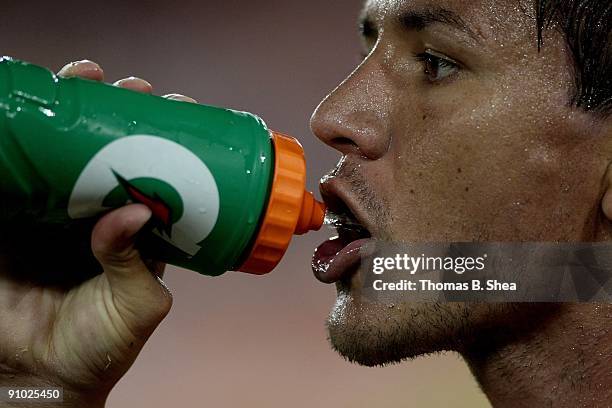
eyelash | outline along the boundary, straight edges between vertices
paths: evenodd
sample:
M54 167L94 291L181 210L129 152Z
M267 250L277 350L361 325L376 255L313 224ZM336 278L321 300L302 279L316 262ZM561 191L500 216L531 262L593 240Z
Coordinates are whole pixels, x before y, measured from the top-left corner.
M460 68L459 64L452 60L436 54L430 51L426 51L415 55L416 60L422 63L424 68L424 73L427 77L427 80L433 83L439 82L455 74ZM451 69L454 71L441 77L440 77L438 71L441 69ZM431 67L435 64L437 64L436 68ZM435 78L431 76L435 74Z
M423 64L423 70L424 74L428 77L427 80L432 83L436 83L440 82L446 78L452 76L458 72L461 68L460 64L448 58L433 53L433 52L428 50L422 53L414 55L415 59L419 62ZM438 65L438 70L440 67L444 68L453 69L453 72L441 78L432 78L430 75L432 74L429 66L432 62L436 62ZM369 53L367 52L362 52L360 55L361 62L368 57Z

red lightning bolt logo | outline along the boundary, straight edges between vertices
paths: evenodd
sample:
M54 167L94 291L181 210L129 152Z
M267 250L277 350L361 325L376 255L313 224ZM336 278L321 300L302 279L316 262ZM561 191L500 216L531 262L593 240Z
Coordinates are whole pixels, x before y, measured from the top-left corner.
M121 185L133 202L145 204L151 210L153 218L157 221L156 226L160 232L164 233L169 237L171 237L171 208L155 193L151 196L145 193L136 187L115 171L113 169L112 171L118 182Z

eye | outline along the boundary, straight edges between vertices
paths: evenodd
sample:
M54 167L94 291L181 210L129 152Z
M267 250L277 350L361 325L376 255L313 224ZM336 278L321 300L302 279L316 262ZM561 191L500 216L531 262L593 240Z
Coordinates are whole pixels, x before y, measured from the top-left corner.
M438 82L456 73L460 68L458 63L449 58L430 50L427 50L423 53L416 55L417 60L422 62L424 67L424 72L429 82Z

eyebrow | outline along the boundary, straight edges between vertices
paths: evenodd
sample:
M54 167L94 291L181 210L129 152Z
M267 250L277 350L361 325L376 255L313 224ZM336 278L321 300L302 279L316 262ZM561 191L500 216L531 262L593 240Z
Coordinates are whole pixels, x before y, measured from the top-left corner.
M429 7L419 10L411 10L403 12L397 17L397 21L405 28L409 30L421 31L435 24L442 24L458 30L466 34L477 42L482 42L478 36L465 22L458 14L450 10L439 7ZM371 19L366 15L361 18L360 23L362 34L367 37L376 32L375 25Z
M474 32L457 13L440 7L430 7L420 10L413 10L402 13L399 18L400 22L405 28L419 31L423 30L429 26L439 23L449 26L463 32L479 43L479 40Z

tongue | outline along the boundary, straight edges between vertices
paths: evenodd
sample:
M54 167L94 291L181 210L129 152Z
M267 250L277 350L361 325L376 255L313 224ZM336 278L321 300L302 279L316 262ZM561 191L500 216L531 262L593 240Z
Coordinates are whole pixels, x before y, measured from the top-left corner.
M325 274L332 260L349 242L346 240L339 237L334 237L324 242L315 249L312 260L312 269L319 274Z
M334 237L322 243L314 252L312 260L312 269L318 279L326 283L330 283L338 279L335 273L331 273L333 268L336 273L346 268L338 262L335 262L334 267L330 269L330 266L339 253L353 242L355 242L355 240L345 237Z

